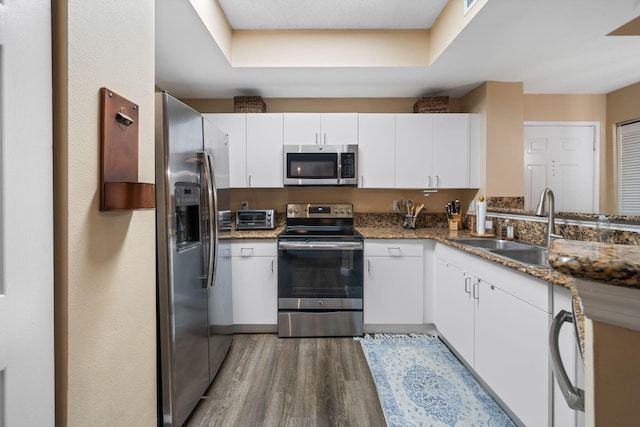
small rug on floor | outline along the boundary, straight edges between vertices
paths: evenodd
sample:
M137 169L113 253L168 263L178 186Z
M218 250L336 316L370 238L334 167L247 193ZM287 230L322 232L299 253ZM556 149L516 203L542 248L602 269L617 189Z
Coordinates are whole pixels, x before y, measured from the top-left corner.
M372 374L388 427L429 426L466 426L515 426L495 401L481 386L450 350L439 339L425 335L377 335L359 339Z

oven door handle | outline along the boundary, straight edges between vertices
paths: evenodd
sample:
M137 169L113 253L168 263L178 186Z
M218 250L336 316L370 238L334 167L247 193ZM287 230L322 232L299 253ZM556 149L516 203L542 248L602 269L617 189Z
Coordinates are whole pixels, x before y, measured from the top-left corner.
M289 250L363 250L363 242L321 242L299 241L280 241L278 244L278 249Z
M550 358L552 370L562 394L568 405L572 409L581 411L585 411L585 400L584 391L576 386L572 385L562 361L559 349L559 336L561 328L564 323L571 323L575 322L573 315L565 310L561 310L554 318L550 327L549 340L549 344Z

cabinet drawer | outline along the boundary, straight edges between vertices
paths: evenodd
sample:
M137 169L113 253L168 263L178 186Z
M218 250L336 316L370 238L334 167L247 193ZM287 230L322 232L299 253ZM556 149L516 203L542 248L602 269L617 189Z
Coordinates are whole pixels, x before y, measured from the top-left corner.
M232 256L237 257L266 256L273 257L277 256L277 244L275 240L235 240L231 246Z
M388 240L365 240L364 249L364 256L408 256L423 257L423 246L422 242L410 242L399 240Z

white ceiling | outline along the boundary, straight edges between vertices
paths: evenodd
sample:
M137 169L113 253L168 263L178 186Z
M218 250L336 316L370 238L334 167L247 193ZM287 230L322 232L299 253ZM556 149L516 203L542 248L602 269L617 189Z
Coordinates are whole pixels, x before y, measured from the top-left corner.
M156 85L178 97L187 98L227 98L237 95L259 95L265 97L415 97L433 94L445 94L458 98L483 81L523 82L525 93L597 94L610 92L640 81L640 36L605 36L610 32L640 15L640 0L532 0L528 1L488 0L487 4L430 67L330 68L326 67L266 68L233 68L219 49L188 0L156 0ZM228 17L236 25L256 26L257 18L269 16L262 25L295 25L297 13L304 25L311 26L319 12L292 6L303 1L289 0L269 0L287 6L292 13L271 13L271 6L261 10L261 4L268 1L234 0L220 0L230 12L231 7L239 17ZM329 3L340 9L330 28L346 25L391 25L373 14L370 22L362 12L348 12L391 4L404 6L406 0L316 0ZM387 11L381 15L411 27L410 18L401 18L404 7L398 6L393 13ZM410 0L405 5L419 9L426 1ZM419 15L423 13L409 11L408 15Z
M233 29L272 30L295 29L429 29L446 4L447 0L259 0L218 0L230 24Z

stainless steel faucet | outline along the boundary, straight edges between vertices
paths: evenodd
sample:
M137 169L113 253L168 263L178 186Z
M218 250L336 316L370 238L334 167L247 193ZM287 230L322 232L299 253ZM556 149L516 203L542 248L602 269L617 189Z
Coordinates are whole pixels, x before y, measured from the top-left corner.
M535 213L536 216L544 216L543 212L545 203L545 200L548 200L547 209L548 227L547 225L546 242L545 242L547 249L553 239L562 238L562 236L554 233L555 229L554 197L553 191L549 188L546 188L541 192L540 197Z

